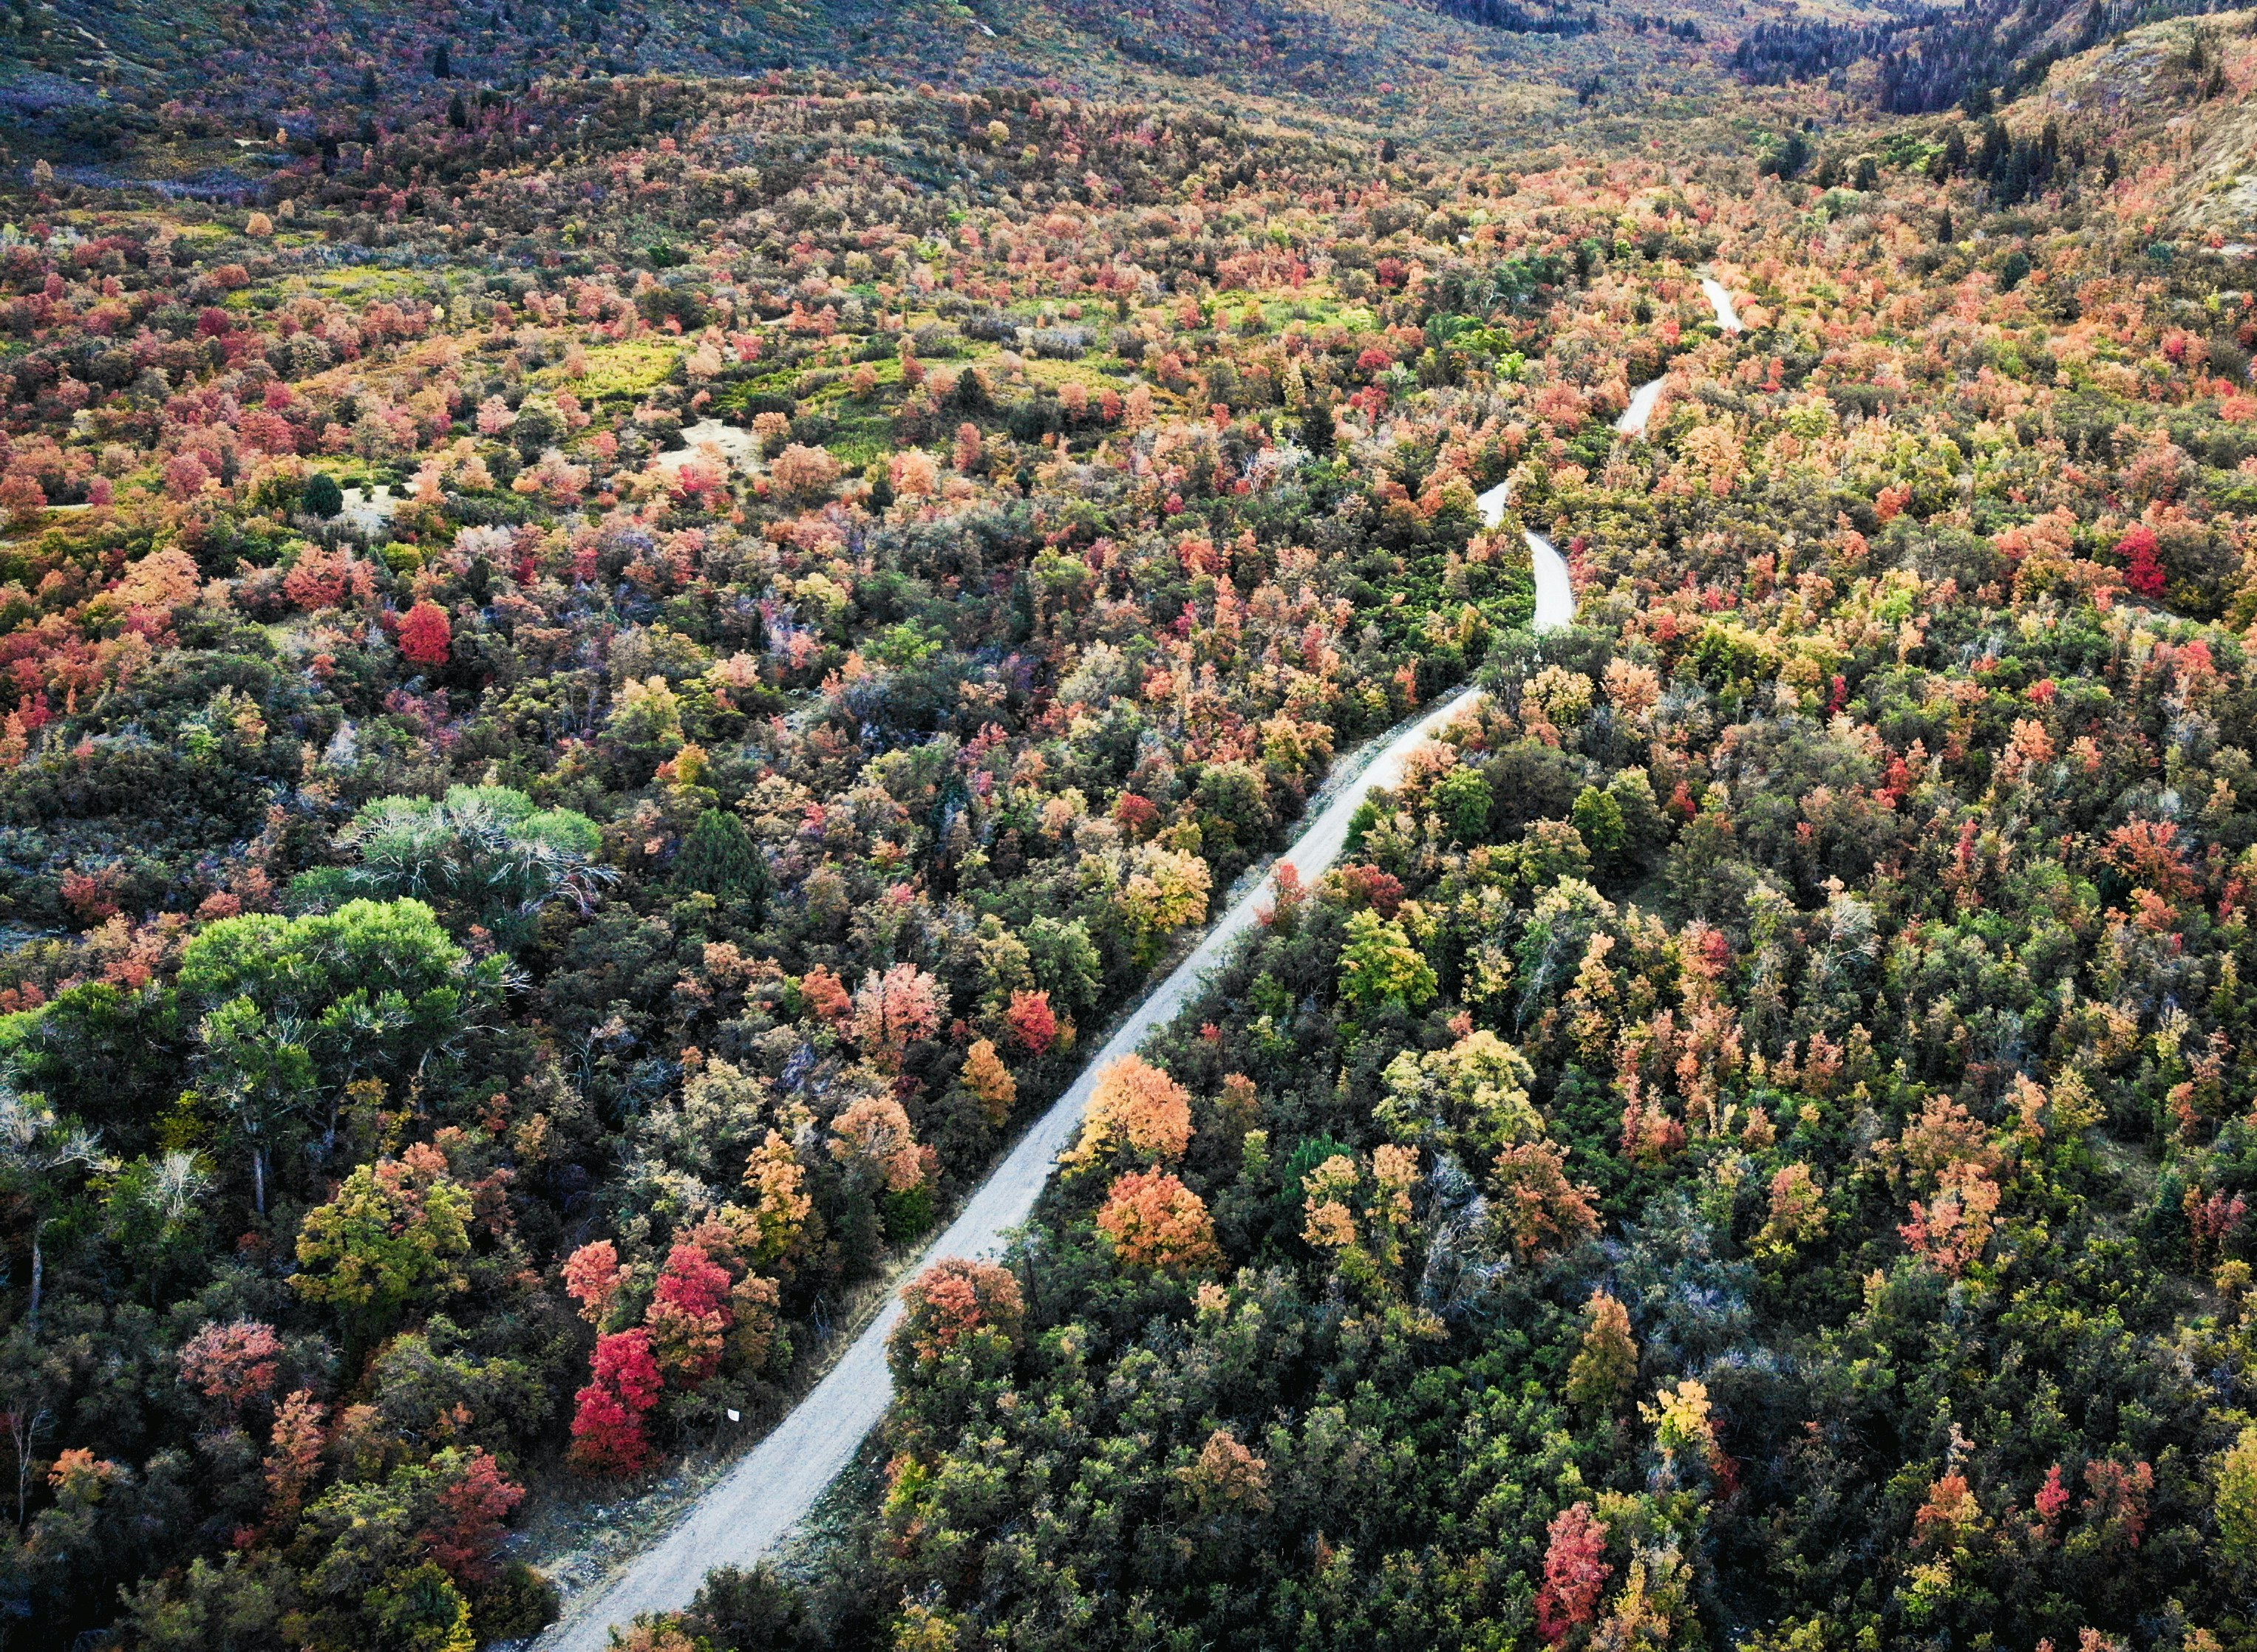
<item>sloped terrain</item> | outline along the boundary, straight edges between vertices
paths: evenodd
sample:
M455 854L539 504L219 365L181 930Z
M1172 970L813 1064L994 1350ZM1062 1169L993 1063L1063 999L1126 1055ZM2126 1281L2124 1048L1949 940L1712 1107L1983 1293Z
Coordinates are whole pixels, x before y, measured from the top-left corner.
M2257 299L2226 230L2251 74L2248 12L2132 26L1999 102L1886 114L1877 58L1811 77L1727 73L1751 16L1330 1L1251 9L277 9L18 10L0 275L0 1645L184 1652L466 1652L537 1634L601 1569L577 1538L723 1467L768 1431L1053 1101L1086 1081L1088 1123L1008 1251L916 1277L888 1349L895 1401L787 1564L717 1577L691 1611L624 1627L633 1652L1185 1646L2240 1652L2257 1644ZM1301 830L1340 755L1472 683L1483 706L1355 812L1324 877L1283 882L1198 997L1129 1062L1086 1063L1252 869ZM1532 547L1564 558L1576 624L1538 633Z
M605 4L466 5L435 0L398 5L333 0L287 9L263 0L192 0L159 11L115 0L60 0L0 22L0 106L27 135L78 158L205 134L264 139L276 124L304 139L410 109L435 115L458 93L476 102L540 78L649 72L739 75L796 66L958 85L1038 84L1076 95L1206 95L1216 90L1280 119L1353 119L1408 132L1445 123L1485 144L1520 139L1584 102L1613 102L1620 113L1650 109L1653 93L1680 98L1715 88L1714 43L1736 29L1740 9L1701 3L1661 17L1598 5L1468 6L1442 11L1390 0L1166 0L1140 7L928 0L884 6L860 0L712 5L703 0L605 0Z

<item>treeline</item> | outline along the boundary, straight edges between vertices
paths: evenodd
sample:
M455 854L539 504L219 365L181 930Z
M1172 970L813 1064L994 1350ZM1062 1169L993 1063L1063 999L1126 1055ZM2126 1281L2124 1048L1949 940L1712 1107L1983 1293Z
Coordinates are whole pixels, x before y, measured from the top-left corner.
M1697 23L1688 18L1672 20L1658 15L1636 14L1628 20L1632 33L1656 32L1692 44L1704 44L1706 38Z
M2074 145L2064 153L2057 121L2049 119L2036 135L2016 138L1995 116L1982 121L1977 144L1970 149L1962 124L1952 125L1942 149L1931 163L1930 175L1939 180L1956 177L1975 177L1990 185L1993 200L2001 206L2017 205L2062 180L2084 164L2083 145ZM2108 180L2116 176L2112 157L2104 163Z
M1749 83L1772 85L1822 78L1868 60L1877 63L1875 102L1890 114L1934 113L1957 106L1978 115L2041 81L2053 64L2132 27L2176 17L2204 15L2223 9L2216 0L2058 0L2027 7L2020 0L1971 0L1956 12L1935 8L1877 25L1803 20L1761 23L1736 46L1731 66ZM2062 39L2052 39L2073 14L2077 25Z
M1907 31L1929 25L1943 15L1931 11L1914 18L1858 25L1799 19L1760 22L1737 43L1730 61L1736 72L1750 84L1774 85L1819 78L1891 49L1891 43Z
M1437 0L1437 11L1466 22L1518 33L1531 33L1569 38L1595 33L1600 26L1595 11L1579 15L1565 5L1534 11L1511 0Z

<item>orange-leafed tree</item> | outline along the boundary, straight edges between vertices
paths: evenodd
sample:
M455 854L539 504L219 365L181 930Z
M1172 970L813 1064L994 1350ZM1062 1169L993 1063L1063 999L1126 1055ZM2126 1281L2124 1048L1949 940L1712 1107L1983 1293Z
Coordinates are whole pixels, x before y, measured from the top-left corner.
M1017 1094L1017 1082L997 1052L994 1041L984 1038L974 1041L968 1050L960 1074L966 1090L978 1100L990 1122L1000 1125L1008 1115Z
M1499 1213L1517 1253L1532 1260L1556 1254L1597 1233L1596 1190L1593 1187L1571 1183L1567 1174L1564 1151L1546 1140L1509 1147L1499 1154L1493 1167L1500 1193Z
M1062 1161L1073 1168L1086 1168L1121 1155L1149 1162L1180 1160L1192 1134L1189 1093L1168 1074L1131 1054L1116 1060L1100 1075L1079 1143Z
M1128 1173L1114 1182L1095 1223L1122 1261L1176 1274L1188 1274L1213 1267L1221 1260L1212 1218L1204 1201L1171 1173L1155 1169Z
M935 1363L974 1346L996 1354L1016 1349L1024 1328L1025 1300L1017 1277L1004 1267L981 1260L947 1257L925 1268L902 1292L903 1315L889 1338L889 1354L897 1370Z

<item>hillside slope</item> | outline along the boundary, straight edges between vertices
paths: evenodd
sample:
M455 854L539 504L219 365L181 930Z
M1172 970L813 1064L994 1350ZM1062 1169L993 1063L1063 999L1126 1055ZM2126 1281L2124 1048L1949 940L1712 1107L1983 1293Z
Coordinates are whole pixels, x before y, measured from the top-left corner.
M1077 96L1229 96L1249 109L1305 124L1348 118L1409 133L1446 120L1480 143L1524 140L1597 98L1652 116L1654 95L1686 100L1716 89L1714 42L1732 28L1742 8L1716 0L1674 7L1668 19L1605 4L1463 5L1454 13L1387 0L1170 0L1136 8L1016 0L794 3L790 0L605 0L601 5L330 0L286 9L270 0L192 0L159 11L117 0L58 0L50 7L0 17L0 108L29 138L70 148L72 159L206 130L260 139L277 122L301 135L445 108L450 97L524 88L536 78L647 72L740 76L791 66L964 86L1029 84Z
M721 1579L695 1617L633 1628L635 1651L1591 1647L2248 1652L2257 1560L2257 311L2248 261L2188 230L2252 84L2247 14L2133 29L2005 106L1880 116L1857 85L1727 77L1737 8L1554 33L1351 0L1044 11L212 9L84 11L121 54L108 114L84 101L65 29L15 37L32 122L0 186L0 1647L158 1652L462 1652L532 1634L679 1490L767 1430L1256 861L1293 837L1339 753L1474 681L1486 709L1355 816L1332 872L1277 899L1188 1014L1095 1085L1093 1132L1007 1261L923 1278L889 1350L899 1403L791 1574ZM1536 635L1533 543L1566 558L1577 624ZM853 72L761 65L789 37Z

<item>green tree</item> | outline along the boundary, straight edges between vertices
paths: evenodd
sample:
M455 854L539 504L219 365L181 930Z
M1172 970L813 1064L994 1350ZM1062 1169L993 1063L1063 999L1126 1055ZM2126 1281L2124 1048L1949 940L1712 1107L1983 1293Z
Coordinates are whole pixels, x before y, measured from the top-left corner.
M1413 1011L1432 1001L1440 989L1436 974L1398 924L1383 918L1369 907L1349 914L1339 970L1340 996L1353 1009L1375 1008L1390 1003Z
M251 1154L257 1196L263 1204L273 1139L296 1115L320 1107L325 1113L322 1151L333 1149L344 1088L358 1078L411 1079L435 1058L458 1052L510 983L509 965L500 956L473 961L421 900L355 900L335 911L290 918L267 914L244 914L209 924L185 948L176 984L187 1005L202 1007L195 1057L208 1089L223 1100L240 1140Z
M2220 1543L2228 1560L2246 1577L2257 1569L2257 1425L2243 1428L2234 1445L2218 1457L2212 1475L2216 1495L2215 1510Z
M704 811L685 839L675 863L674 876L678 885L746 906L753 924L761 923L771 879L766 857L738 816L718 808Z
M269 1016L250 997L237 997L210 1011L199 1025L200 1063L207 1093L220 1105L249 1161L255 1209L262 1217L266 1213L268 1167L275 1142L293 1120L310 1113L320 1099L314 1060L303 1040L305 1024L294 1015Z
M1062 920L1047 915L1037 915L1027 926L1022 936L1037 986L1048 992L1056 1004L1071 1011L1086 1010L1096 1003L1102 979L1102 959L1083 919Z
M1611 864L1627 845L1628 833L1622 806L1611 791L1587 785L1571 807L1571 821L1595 860L1602 865Z
M1493 796L1487 778L1476 768L1462 765L1451 770L1433 788L1428 796L1429 808L1445 822L1454 838L1463 844L1484 842L1488 831Z
M469 1251L468 1223L473 1205L470 1191L449 1177L437 1150L419 1143L402 1158L356 1167L333 1199L307 1214L295 1246L301 1268L291 1282L308 1301L330 1304L370 1341L389 1331L409 1306L430 1301L443 1290L464 1288L464 1280L454 1263Z
M267 1556L227 1553L216 1563L197 1555L178 1578L152 1577L138 1587L123 1592L124 1620L137 1644L155 1652L250 1652L273 1645L287 1580L287 1571Z
M584 914L619 873L593 860L601 836L588 817L570 810L540 810L520 793L503 787L455 787L440 801L395 796L377 800L362 809L338 838L343 846L358 851L360 861L348 874L351 885L379 896L425 900L462 928L477 923L507 948L524 943L541 910L562 900Z
M442 1495L459 1477L463 1455L451 1447L428 1462L405 1464L381 1479L350 1480L334 1486L307 1509L290 1548L302 1606L302 1644L325 1648L381 1648L383 1652L469 1652L476 1641L470 1625L468 1602L458 1583L431 1553L438 1525L446 1519Z
M30 1260L27 1325L36 1331L42 1305L45 1265L43 1237L46 1225L74 1199L86 1174L112 1168L100 1150L98 1134L58 1115L41 1096L19 1094L11 1086L0 1085L0 1184L28 1206Z
M110 1180L103 1196L104 1232L131 1261L135 1288L145 1302L162 1303L180 1275L200 1270L202 1255L213 1225L204 1204L214 1178L195 1153L175 1149L134 1161Z

